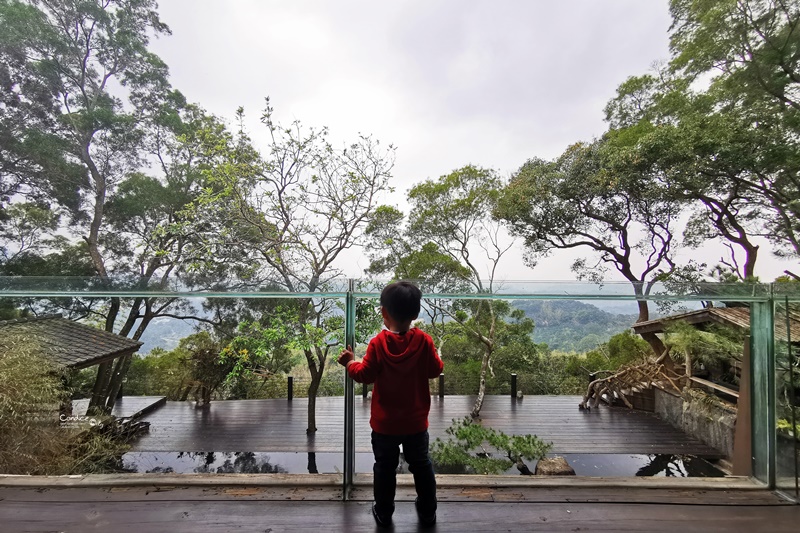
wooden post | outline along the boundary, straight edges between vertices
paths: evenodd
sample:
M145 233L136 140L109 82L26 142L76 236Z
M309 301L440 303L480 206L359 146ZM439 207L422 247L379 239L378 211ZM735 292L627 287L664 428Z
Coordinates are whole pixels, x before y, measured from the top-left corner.
M443 373L439 375L439 396L442 400L444 398L444 394L445 388L444 390L445 384L444 379L444 373Z
M293 398L293 376L288 376L287 381L287 393L288 399L290 402Z
M517 374L512 372L511 377L511 399L515 399L517 395Z

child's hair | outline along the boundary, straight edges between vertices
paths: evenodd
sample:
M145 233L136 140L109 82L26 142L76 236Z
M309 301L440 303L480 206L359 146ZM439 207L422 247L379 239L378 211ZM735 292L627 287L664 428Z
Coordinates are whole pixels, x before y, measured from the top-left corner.
M380 305L385 308L390 316L394 319L400 322L411 321L418 317L420 310L420 303L422 296L420 289L413 284L407 281L400 281L387 285L382 291L380 297Z

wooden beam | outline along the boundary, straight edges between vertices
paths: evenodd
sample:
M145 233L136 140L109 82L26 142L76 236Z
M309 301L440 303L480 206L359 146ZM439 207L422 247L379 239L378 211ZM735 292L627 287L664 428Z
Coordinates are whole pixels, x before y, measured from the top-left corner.
M738 399L740 393L734 390L704 379L698 377L692 376L687 376L690 381L697 383L710 388L714 389L723 393L734 397Z

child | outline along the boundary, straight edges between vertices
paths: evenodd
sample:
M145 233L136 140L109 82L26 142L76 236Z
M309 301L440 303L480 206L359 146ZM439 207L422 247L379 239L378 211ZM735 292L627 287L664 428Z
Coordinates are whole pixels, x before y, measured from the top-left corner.
M429 438L427 427L431 400L428 380L439 376L444 367L429 335L419 329L409 328L420 312L421 290L411 283L402 281L385 286L380 297L381 311L386 329L371 340L362 362L356 362L350 346L340 354L338 362L346 367L348 374L358 383L374 383L370 419L372 448L375 455L373 516L380 527L390 525L395 506L396 472L399 462L399 447L402 443L405 458L413 475L417 496L415 506L422 525L433 525L436 520L436 484L433 468L428 454Z

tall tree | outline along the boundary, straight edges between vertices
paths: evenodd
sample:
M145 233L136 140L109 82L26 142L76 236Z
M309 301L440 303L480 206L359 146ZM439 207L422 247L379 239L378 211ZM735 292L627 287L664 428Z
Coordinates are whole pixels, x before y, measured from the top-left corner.
M3 248L17 252L0 265L6 273L19 272L24 263L37 266L39 275L64 273L62 257L70 257L71 273L81 272L87 262L101 283L125 277L138 284L161 283L180 273L187 279L198 248L187 245L194 235L186 232L185 207L203 187L204 167L218 163L209 147L226 138L222 124L190 104L168 84L166 65L148 49L150 38L170 33L159 19L155 0L1 0L0 5L0 81L6 89L0 109L0 137L11 140L0 147L0 183L5 194L6 229L18 227L20 199L50 203L53 216L62 222L57 228L49 227L50 249L20 255L19 239ZM80 313L99 313L106 330L139 339L154 316L188 316L180 301L137 298L127 301L114 297L103 305L82 305ZM100 365L90 409L110 411L130 359ZM73 300L68 304L85 304L85 300Z
M796 259L800 256L800 170L800 4L783 0L728 0L716 3L681 0L672 0L670 6L673 19L670 43L673 57L670 65L675 73L694 79L703 76L712 78L708 89L699 93L713 99L720 115L725 116L746 156L740 165L736 157L723 157L721 163L740 172L727 172L727 179L748 192L750 197L768 216L763 235L772 241L779 254Z
M671 61L655 75L633 77L621 85L606 111L614 137L627 139L629 162L645 172L659 173L676 197L696 202L696 213L686 231L687 244L698 245L708 239L722 238L731 251L730 257L721 261L724 270L740 279L753 279L759 249L753 237L767 238L778 256L794 259L800 258L800 213L797 200L800 193L800 5L780 0L726 0L722 1L672 0Z
M660 277L671 272L676 267L673 260L675 216L681 208L666 196L653 175L641 175L634 171L610 170L610 159L616 154L602 140L589 144L577 144L570 147L559 157L552 161L533 159L524 164L512 178L499 200L495 215L509 224L511 233L525 239L526 260L531 266L554 250L577 249L595 252L596 262L583 257L574 261L572 268L579 278L600 283L609 268L613 268L632 285L639 309L638 322L649 320L649 307L646 298ZM663 343L655 334L648 334L644 338L659 356L664 350Z
M377 140L363 136L342 150L335 149L327 139L327 130L304 129L298 121L286 128L275 121L268 101L262 120L272 140L261 158L244 168L237 165L220 165L211 170L211 180L218 191L210 191L198 201L198 208L223 225L219 232L208 236L207 241L240 253L245 246L256 271L272 285L289 292L316 293L334 289L334 281L342 272L338 264L343 253L364 241L363 232L383 193L390 190L389 181L394 159L394 147L383 148ZM308 433L316 432L315 399L333 344L328 341L329 334L336 331L335 302L325 298L308 297L302 299L296 313L300 339L293 341L303 351L311 376L308 407Z
M421 281L425 292L457 292L487 294L495 293L497 270L503 257L513 244L491 215L503 184L494 171L469 165L456 170L435 180L427 180L413 187L408 194L410 211L405 229L399 232L398 227L403 217L398 210L384 210L369 228L372 239L373 261L369 271L378 274L391 272L395 277ZM430 316L433 335L443 341L446 321L455 321L462 333L475 339L482 347L482 353L478 396L471 412L473 418L479 416L485 396L487 374L493 374L492 359L497 349L497 339L505 324L504 319L511 312L507 305L489 300L451 301L427 298L425 306Z

